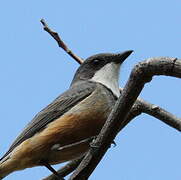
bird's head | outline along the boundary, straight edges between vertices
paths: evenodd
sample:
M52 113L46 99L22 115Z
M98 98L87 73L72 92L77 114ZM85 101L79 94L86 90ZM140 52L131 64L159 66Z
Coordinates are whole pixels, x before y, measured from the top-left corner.
M107 53L97 54L90 57L85 60L80 66L77 70L74 77L71 85L73 85L79 81L91 81L103 84L105 86L111 90L118 98L119 94L119 76L120 66L124 61L133 51L132 50L128 50L130 51L126 51L121 53L112 54L114 53Z

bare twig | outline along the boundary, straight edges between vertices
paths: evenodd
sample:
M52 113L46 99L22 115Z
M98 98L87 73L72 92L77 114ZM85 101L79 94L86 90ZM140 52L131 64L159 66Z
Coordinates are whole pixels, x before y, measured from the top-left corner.
M176 77L181 78L181 60L177 60L176 58L151 58L146 61L142 62L135 66L125 87L122 94L118 100L116 104L97 138L92 144L92 148L88 152L76 170L70 178L70 180L86 180L91 174L106 152L112 142L116 136L119 130L123 128L127 122L127 116L138 96L144 87L145 83L150 82L152 78L152 76L157 75L161 75L172 76Z
M96 136L92 136L92 137L85 139L82 140L71 144L66 145L57 149L60 151L61 150L67 150L74 147L75 146L79 145L84 144L90 143L95 137L96 139Z
M181 118L179 118L169 112L158 106L145 101L145 100L138 98L136 102L137 103L139 104L140 111L144 113L148 114L160 120L173 128L178 129L176 130L181 131Z
M84 157L81 157L68 163L56 172L62 177L65 177L66 176L75 170L80 163L83 158ZM44 178L41 180L57 180L57 177L53 174L51 174L51 175Z
M181 131L181 118L176 117L176 116L162 108L157 105L153 104L150 103L138 97L135 103L130 112L131 114L136 112L137 115L141 115L139 114L144 113L154 117L160 120L165 123L171 127L177 129L175 130ZM123 88L120 88L120 92L122 93Z
M44 30L47 32L55 39L59 46L60 47L67 53L75 60L80 64L83 62L83 59L82 59L73 53L67 46L60 37L58 33L51 30L48 26L44 19L41 19L40 21L44 27Z

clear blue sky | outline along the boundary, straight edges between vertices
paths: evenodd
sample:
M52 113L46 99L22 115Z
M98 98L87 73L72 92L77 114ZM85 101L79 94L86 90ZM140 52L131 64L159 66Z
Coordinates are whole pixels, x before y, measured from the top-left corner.
M15 138L23 128L33 117L38 112L60 94L68 88L78 64L62 51L48 34L42 30L42 26L39 22L40 18L45 18L49 25L58 32L73 51L84 59L93 54L103 52L117 52L132 49L135 51L122 68L120 85L123 87L133 66L138 62L150 57L160 56L181 57L181 0L154 0L150 1L140 0L135 1L131 0L98 0L93 0L89 1L81 0L72 1L68 0L64 1L57 0L51 1L36 0L26 1L21 0L17 1L3 0L0 3L0 19L1 23L0 34L1 53L0 54L0 111L1 115L0 136L0 156L4 153ZM111 179L130 180L181 180L180 168L181 153L180 133L164 124L158 120L147 115L141 115L134 120L117 136L116 140L117 146L110 149L89 180ZM146 85L140 97L162 107L181 118L181 100L180 96L181 88L181 82L179 79L167 77L154 77L153 81ZM14 173L6 178L8 180L39 180L50 172L43 167L37 167Z

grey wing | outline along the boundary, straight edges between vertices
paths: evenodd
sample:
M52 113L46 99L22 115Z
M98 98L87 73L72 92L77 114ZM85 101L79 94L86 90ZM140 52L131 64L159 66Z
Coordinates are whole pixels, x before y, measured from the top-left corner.
M59 117L70 109L79 102L87 97L94 91L96 84L91 82L89 83L85 83L83 82L78 85L72 87L68 90L58 97L50 104L36 115L32 120L25 128L23 131L16 139L5 154L0 160L1 160L9 154L16 147L24 141L43 129L48 124Z

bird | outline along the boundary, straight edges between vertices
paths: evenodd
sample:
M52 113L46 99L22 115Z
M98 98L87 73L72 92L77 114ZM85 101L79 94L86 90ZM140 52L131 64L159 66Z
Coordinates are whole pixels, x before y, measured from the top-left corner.
M133 51L131 49L120 53L102 53L90 56L80 65L75 74L68 90L67 90L56 98L53 102L39 112L28 124L12 144L9 149L0 160L0 179L4 178L15 171L21 170L37 166L45 166L58 177L62 179L51 165L52 165L68 161L84 155L90 147L89 142L85 140L99 134L101 129L109 115L115 103L120 96L119 85L119 74L121 65Z

